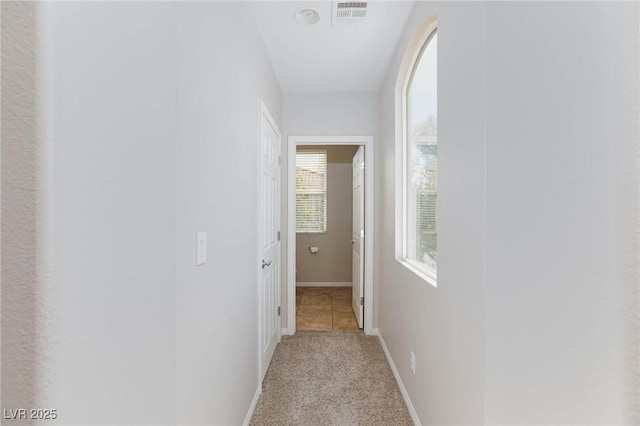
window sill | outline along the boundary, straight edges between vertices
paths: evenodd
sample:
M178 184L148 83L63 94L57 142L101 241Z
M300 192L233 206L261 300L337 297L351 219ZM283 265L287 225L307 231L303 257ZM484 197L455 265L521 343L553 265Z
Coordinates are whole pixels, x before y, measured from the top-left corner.
M424 269L414 262L405 258L397 258L396 260L402 265L418 276L429 284L436 288L437 288L437 279L433 274L426 271Z

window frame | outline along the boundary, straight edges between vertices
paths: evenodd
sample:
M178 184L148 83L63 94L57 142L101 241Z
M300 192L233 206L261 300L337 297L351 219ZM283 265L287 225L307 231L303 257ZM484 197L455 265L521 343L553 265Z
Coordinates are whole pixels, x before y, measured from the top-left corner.
M294 188L295 199L294 204L296 215L295 225L294 227L296 235L301 234L317 235L328 234L328 165L329 167L328 158L328 153L327 149L301 149L296 151L294 157L296 160L296 164L294 164L294 177L297 170L297 154L314 153L318 154L321 153L324 155L325 167L325 182L324 193L319 192L313 194L324 195L324 209L323 214L324 226L324 230L320 230L316 231L312 230L306 230L298 231L297 222L297 207L298 203L297 198L298 194L297 189L298 191L297 184Z
M395 97L396 127L396 260L432 286L437 287L437 270L428 267L424 264L408 257L408 191L409 153L410 133L408 116L409 108L409 99L408 92L423 54L437 33L438 28L436 15L426 19L415 32L405 51L398 74Z

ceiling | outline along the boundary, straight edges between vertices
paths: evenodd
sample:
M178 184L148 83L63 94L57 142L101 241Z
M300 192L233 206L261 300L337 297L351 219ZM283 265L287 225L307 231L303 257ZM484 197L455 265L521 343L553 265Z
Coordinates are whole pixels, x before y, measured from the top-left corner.
M292 1L252 2L253 13L283 93L326 92L377 92L381 84L405 24L413 7L413 1L369 1L367 15L363 23L331 25L332 0L306 2ZM321 14L319 22L313 25L301 25L294 20L295 11L303 7L311 7Z

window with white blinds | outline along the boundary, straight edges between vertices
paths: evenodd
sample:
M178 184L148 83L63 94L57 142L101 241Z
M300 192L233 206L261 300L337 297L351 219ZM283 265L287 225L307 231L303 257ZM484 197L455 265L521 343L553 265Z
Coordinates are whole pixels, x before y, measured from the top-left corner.
M436 280L437 264L437 214L438 176L437 97L437 35L435 30L423 45L409 80L405 95L406 138L405 143L406 161L404 165L405 186L405 258L432 279Z
M324 233L327 229L327 150L299 150L296 154L296 233Z

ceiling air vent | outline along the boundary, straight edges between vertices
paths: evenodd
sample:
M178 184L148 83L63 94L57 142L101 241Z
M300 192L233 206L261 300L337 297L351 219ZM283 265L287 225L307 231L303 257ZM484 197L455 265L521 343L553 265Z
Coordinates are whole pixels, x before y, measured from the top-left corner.
M353 2L333 1L333 24L345 24L363 22L367 15L367 2Z

